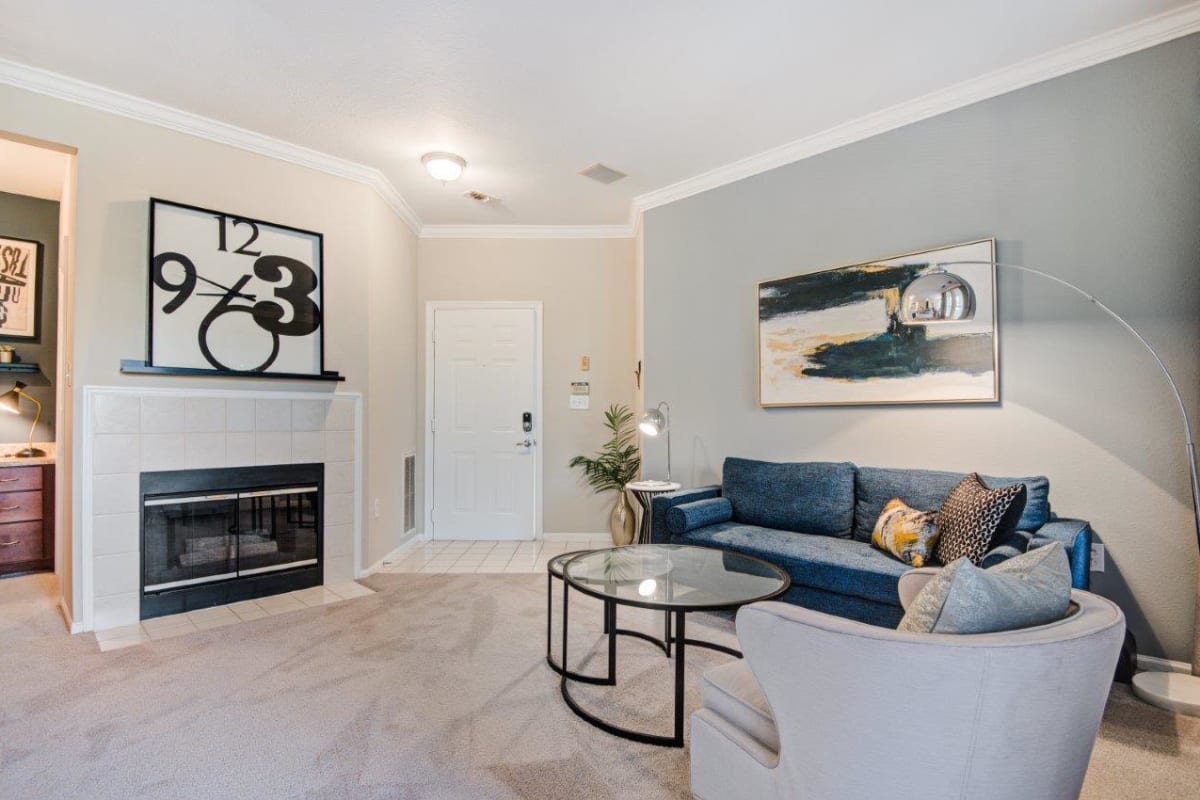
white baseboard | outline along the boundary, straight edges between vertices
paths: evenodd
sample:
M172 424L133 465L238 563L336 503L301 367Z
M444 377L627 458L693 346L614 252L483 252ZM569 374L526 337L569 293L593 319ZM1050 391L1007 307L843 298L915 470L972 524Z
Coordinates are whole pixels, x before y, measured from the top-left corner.
M419 532L415 532L395 548L365 570L361 570L357 576L358 578L366 577L376 572L386 564L396 561L405 553L426 541L425 537Z
M592 532L543 532L542 539L548 541L573 541L590 540L599 538L610 539L611 535L608 531L591 533Z
M1140 671L1167 672L1173 672L1187 674L1191 674L1191 665L1185 662L1143 655L1139 654L1137 658L1137 666Z
M75 622L67 606L64 598L60 596L57 605L60 612L71 635L83 632L83 627L82 622Z

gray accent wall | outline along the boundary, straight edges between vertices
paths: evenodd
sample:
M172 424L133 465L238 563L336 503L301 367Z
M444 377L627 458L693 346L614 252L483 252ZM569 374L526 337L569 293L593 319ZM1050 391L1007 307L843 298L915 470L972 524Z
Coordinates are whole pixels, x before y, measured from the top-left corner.
M19 379L28 385L28 392L43 404L43 412L34 437L34 441L51 442L55 441L54 424L56 407L54 382L56 374L57 352L59 202L0 191L0 236L11 236L41 242L41 270L40 337L37 341L0 339L0 343L12 344L21 361L40 364L41 374L21 374L0 372L0 393L7 392ZM11 452L10 444L27 442L35 411L33 405L22 399L20 417L6 413L0 416L0 451Z
M1139 342L1084 298L1041 278L1003 269L998 273L1001 403L980 405L790 408L761 409L756 400L756 284L759 280L995 236L1000 260L1035 267L1077 284L1107 303L1145 335L1173 371L1193 418L1198 410L1200 307L1200 36L1191 36L964 108L649 211L644 216L645 402L671 401L674 476L691 486L717 482L726 455L786 460L850 460L863 465L931 468L1015 475L1046 474L1056 514L1090 519L1108 552L1106 571L1093 574L1093 588L1121 603L1143 653L1190 661L1197 558L1180 412L1161 372ZM647 475L662 472L664 449L644 441Z

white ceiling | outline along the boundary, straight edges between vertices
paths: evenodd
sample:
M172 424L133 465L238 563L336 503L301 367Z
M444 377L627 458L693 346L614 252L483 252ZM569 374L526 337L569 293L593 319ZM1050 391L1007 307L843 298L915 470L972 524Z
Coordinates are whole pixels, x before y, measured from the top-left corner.
M22 143L0 137L0 192L25 195L48 200L59 201L61 197L70 157L65 153L55 150Z
M836 3L813 0L688 0L577 2L558 0L373 0L208 0L204 3L121 0L93 3L41 0L7 5L0 29L0 57L139 96L379 169L427 224L613 225L628 223L632 198L887 108L1181 6L1183 0L845 0ZM463 179L444 187L425 175L418 158L431 149L456 151L469 161ZM630 175L607 187L574 174L597 160ZM460 196L470 188L501 198L485 207Z

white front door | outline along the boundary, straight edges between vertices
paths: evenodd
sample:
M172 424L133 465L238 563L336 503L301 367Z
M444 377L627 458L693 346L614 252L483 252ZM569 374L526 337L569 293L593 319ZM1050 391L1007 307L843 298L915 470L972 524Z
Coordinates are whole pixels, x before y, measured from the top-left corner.
M438 539L533 539L536 533L537 474L536 450L541 421L536 416L537 385L536 318L533 308L467 308L433 310L434 385L432 430L433 454L433 536ZM525 431L526 413L532 429Z

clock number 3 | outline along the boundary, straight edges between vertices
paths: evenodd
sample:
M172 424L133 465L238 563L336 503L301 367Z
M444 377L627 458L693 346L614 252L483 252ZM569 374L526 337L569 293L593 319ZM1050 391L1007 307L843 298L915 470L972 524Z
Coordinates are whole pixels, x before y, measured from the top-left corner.
M262 251L254 251L247 249L259 237L259 230L257 224L251 221L238 218L231 218L223 214L214 215L218 222L218 251L227 252L227 233L228 223L232 223L233 228L243 225L250 228L250 237L232 252L236 254L260 257Z
M287 272L290 277L289 284L273 290L275 298L287 304L291 310L290 321L282 321L287 311L280 303L268 300L257 302L253 307L254 318L259 327L276 335L295 336L307 336L319 328L321 323L321 310L309 295L316 289L318 281L315 272L301 261L281 255L267 255L256 259L253 271L258 278L271 283L279 283Z

